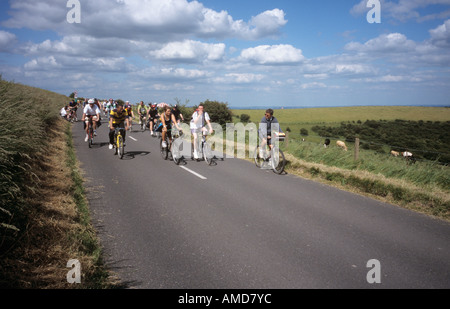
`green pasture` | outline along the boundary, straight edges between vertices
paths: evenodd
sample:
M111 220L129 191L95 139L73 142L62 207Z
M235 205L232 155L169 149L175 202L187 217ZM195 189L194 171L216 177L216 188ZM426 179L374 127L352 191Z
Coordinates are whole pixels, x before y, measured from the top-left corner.
M362 106L358 107L315 108L297 109L278 109L274 110L274 116L283 124L287 125L299 123L305 124L332 123L338 123L345 121L387 120L396 120L396 119L417 121L421 120L426 121L450 121L450 108L442 107L416 107L394 106ZM264 115L265 110L232 110L234 115L249 114L251 122L259 122Z
M397 106L357 106L355 107L317 108L293 109L274 109L274 116L279 120L282 130L291 129L291 138L306 138L308 141L320 143L323 139L312 132L311 128L317 125L338 126L343 122L353 122L371 120L394 120L398 119L405 120L417 121L421 120L426 121L450 121L450 108L444 107L419 107ZM265 113L265 110L232 110L234 116L240 116L244 114L250 115L250 121L257 123L261 120ZM300 136L300 129L307 129L309 134L307 137ZM239 118L235 117L234 121L239 123Z

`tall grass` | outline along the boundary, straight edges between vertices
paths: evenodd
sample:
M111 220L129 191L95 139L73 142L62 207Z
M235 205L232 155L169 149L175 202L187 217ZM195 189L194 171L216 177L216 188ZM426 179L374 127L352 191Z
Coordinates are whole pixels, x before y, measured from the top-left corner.
M59 117L58 112L67 100L65 96L34 88L2 80L0 75L0 233L0 253L14 241L17 233L25 228L27 208L25 198L39 186L40 181L31 168L31 164L38 162L46 149L46 131L54 122Z

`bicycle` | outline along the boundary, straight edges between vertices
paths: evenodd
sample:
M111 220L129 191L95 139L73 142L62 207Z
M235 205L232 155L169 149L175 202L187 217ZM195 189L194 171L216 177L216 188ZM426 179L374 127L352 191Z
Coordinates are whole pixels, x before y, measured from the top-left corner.
M78 121L76 112L75 110L71 108L68 114L68 118L71 123L77 122Z
M143 132L145 132L146 128L146 117L144 116L140 116L141 130Z
M276 145L272 146L274 147L268 151L267 150L268 146L263 147L266 149L261 149L260 145L258 144L255 149L254 156L255 165L259 168L268 168L272 169L275 173L280 174L284 172L286 161L283 151ZM283 140L280 137L279 140Z
M162 124L159 118L154 120L154 126L153 130L157 138L161 138L162 134L163 133L159 132L161 127L162 127Z
M118 155L119 159L123 159L124 154L124 150L125 146L124 144L125 128L116 128L115 131L114 139L115 143L114 144L116 151L115 150L115 155Z
M208 165L212 165L213 161L215 157L212 150L210 145L207 141L207 135L206 131L202 131L202 137L199 149L200 153L201 151L201 156L199 152L199 157L203 158ZM194 160L194 158L192 155L192 159Z
M94 136L93 122L92 117L89 117L88 128L88 144L89 148L92 148Z
M170 154L172 159L176 165L180 164L183 158L181 154L181 149L180 151L181 144L178 143L179 139L178 138L182 136L184 132L180 131L179 130L179 135L176 134L174 130L171 129L167 131L165 140L164 140L161 138L160 143L160 151L161 155L164 160L168 160L169 156L169 152ZM167 133L169 132L173 132L173 133L169 139ZM163 142L165 141L166 142L167 147L163 147Z

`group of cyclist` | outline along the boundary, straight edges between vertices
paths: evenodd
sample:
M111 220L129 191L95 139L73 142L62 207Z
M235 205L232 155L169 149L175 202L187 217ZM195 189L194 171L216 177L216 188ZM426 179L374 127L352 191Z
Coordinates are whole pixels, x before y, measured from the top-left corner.
M88 126L91 124L94 130L94 136L98 135L96 129L101 125L101 110L109 120L109 149L113 149L115 132L116 128L124 128L125 132L132 127L132 121L134 114L132 107L129 101L124 104L121 102L116 102L112 99L105 101L101 104L97 99L86 99L83 103L83 115L81 120L84 122L86 134L85 142L88 142ZM165 141L167 136L170 141L173 127L182 132L180 125L184 118L178 106L171 107L167 105L163 107L163 112L160 116L156 104L149 103L148 109L142 100L137 107L139 119L139 124L144 123L150 130L153 137L158 132L162 134L162 147L171 147ZM202 134L211 134L214 132L211 124L211 119L208 113L204 110L204 106L201 104L193 114L190 123L190 128L194 141L193 140L194 149L193 153L194 159L199 159L198 142ZM272 125L276 124L279 128L279 121L273 116L275 112L271 109L267 109L261 121L259 133L261 141L260 149L264 149L266 145L273 149L272 138ZM68 105L61 109L61 116L66 119L76 114L79 104L76 100L72 100Z

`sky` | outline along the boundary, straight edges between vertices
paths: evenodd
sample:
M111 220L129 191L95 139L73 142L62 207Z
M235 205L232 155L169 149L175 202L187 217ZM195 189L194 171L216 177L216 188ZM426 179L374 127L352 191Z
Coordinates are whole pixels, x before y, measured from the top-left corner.
M202 0L198 1L176 0L1 0L0 5L0 73L3 79L53 91L67 96L76 91L80 97L108 99L120 99L134 103L166 102L172 104L179 102L192 106L208 100L228 103L231 108L269 108L390 105L450 106L450 0L357 0L353 1L319 0ZM380 23L371 21L378 16Z

